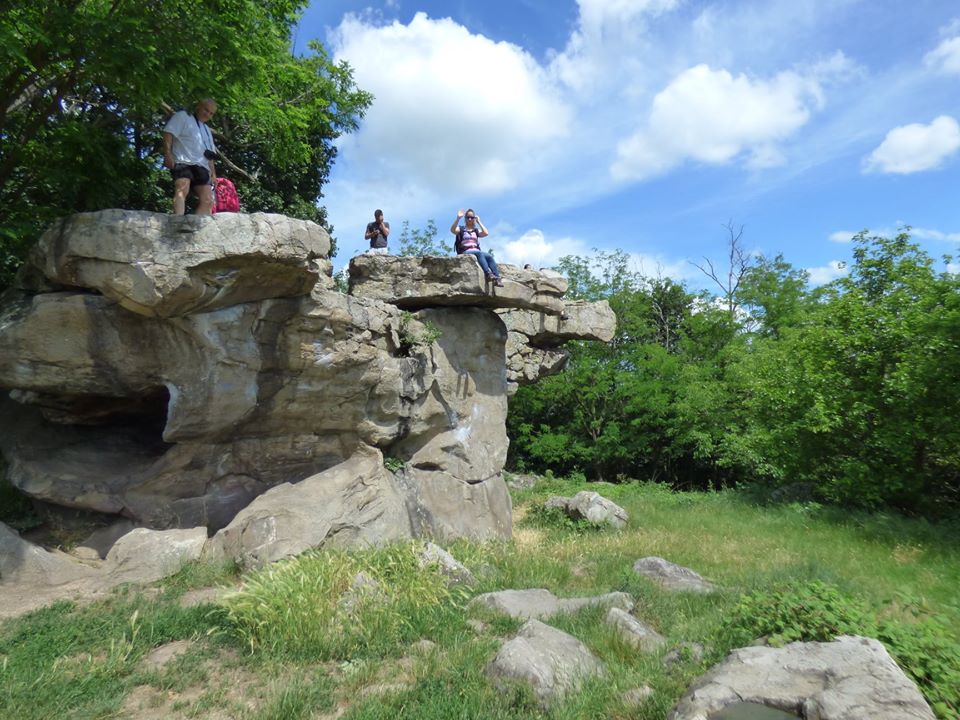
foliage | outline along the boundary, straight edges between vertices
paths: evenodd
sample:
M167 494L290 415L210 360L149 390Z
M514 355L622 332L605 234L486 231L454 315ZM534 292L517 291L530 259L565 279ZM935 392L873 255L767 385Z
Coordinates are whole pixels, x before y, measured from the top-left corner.
M280 562L247 577L240 590L224 599L229 619L239 635L251 649L274 654L325 659L340 659L389 652L426 634L437 633L450 622L450 615L462 598L456 591L448 589L445 577L438 571L421 568L419 556L422 544L408 543L377 550L355 553L332 551L307 553L291 560ZM368 588L351 588L360 572L373 582ZM348 592L354 597L349 602L343 598Z
M14 5L0 14L0 214L0 287L8 285L27 248L53 218L73 212L116 207L167 210L172 186L159 154L161 130L170 106L191 104L212 95L221 105L212 125L218 146L244 174L227 171L228 161L218 166L237 181L244 209L277 211L322 222L326 217L315 205L335 154L334 139L353 128L372 98L355 88L348 66L332 64L317 44L308 57L294 58L289 53L289 35L304 4L301 0L224 0L213 5L176 0L140 4L127 0L42 0Z
M750 593L743 596L735 607L726 624L733 646L747 645L756 637L765 637L771 645L778 646L797 641L829 641L843 634L876 634L876 625L873 617L863 605L828 584L817 580L800 585Z
M610 343L585 342L569 344L570 358L564 373L540 380L535 386L521 387L511 404L507 427L511 438L511 461L527 468L566 474L577 469L587 472L591 478L642 477L667 480L678 485L722 484L729 473L727 432L735 402L722 383L726 362L722 356L733 335L729 314L666 278L646 278L629 269L629 257L621 251L597 254L594 258L566 257L558 267L570 280L569 296L581 299L608 301L617 316L617 333Z
M597 253L591 258L564 258L557 268L569 277L572 297L608 301L618 317L617 334L610 343L572 343L565 372L520 389L512 401L508 421L513 467L564 474L578 468L594 479L639 478L667 481L676 487L720 487L737 481L789 496L789 487L810 487L810 499L849 507L894 508L935 518L949 518L960 505L960 426L955 422L960 396L960 275L935 270L935 262L903 233L894 238L857 236L849 275L814 291L807 287L807 273L792 267L781 255L737 263L721 298L692 294L682 285L630 271L626 253Z
M398 334L400 341L400 355L408 355L418 348L426 348L438 341L443 332L432 322L428 320L424 321L417 320L411 311L401 311Z
M397 254L401 256L443 256L453 254L453 245L437 238L438 230L433 219L429 219L425 228L410 228L409 221L403 221L399 241Z
M891 239L861 235L855 238L854 259L849 276L831 283L804 312L805 319L776 337L759 339L742 358L737 374L745 389L746 440L775 470L769 476L771 483L811 483L820 498L850 506L876 507L891 506L923 514L947 516L960 502L960 430L954 420L960 397L960 362L956 349L960 343L960 277L947 272L936 273L933 261L903 234Z
M903 670L916 682L938 716L947 720L960 719L960 639L950 634L947 619L936 615L905 622L887 618L879 618L861 602L822 582L814 581L775 590L755 592L743 596L725 622L723 631L730 646L744 645L757 636L766 636L770 643L778 646L795 641L830 641L841 635L858 635L879 638Z

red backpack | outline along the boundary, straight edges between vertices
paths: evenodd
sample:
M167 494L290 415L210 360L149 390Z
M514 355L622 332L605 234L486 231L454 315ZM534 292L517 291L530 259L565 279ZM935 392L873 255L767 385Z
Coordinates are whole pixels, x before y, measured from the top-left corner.
M231 180L223 177L216 177L215 195L216 201L213 210L214 213L223 212L239 212L240 206L238 195L235 187Z

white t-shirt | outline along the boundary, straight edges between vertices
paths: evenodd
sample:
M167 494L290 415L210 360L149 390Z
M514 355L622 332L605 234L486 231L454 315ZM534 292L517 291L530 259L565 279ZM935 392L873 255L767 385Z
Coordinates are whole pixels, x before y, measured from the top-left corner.
M200 122L190 113L180 109L171 117L164 128L164 133L170 133L173 137L171 149L176 163L180 164L208 166L208 161L204 156L204 149L216 151L212 135L205 123Z

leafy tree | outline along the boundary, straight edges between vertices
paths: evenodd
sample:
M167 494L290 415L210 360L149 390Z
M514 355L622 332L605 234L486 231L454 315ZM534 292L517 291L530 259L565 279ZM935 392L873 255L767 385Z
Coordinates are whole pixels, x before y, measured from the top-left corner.
M747 269L737 290L737 304L746 309L753 323L752 331L764 336L780 337L786 327L794 326L800 323L814 300L808 290L809 272L797 269L785 260L781 253L771 259L762 255L757 257L753 265Z
M218 143L235 166L245 208L271 210L324 221L324 214L314 206L335 155L333 139L353 128L372 98L354 87L348 66L331 64L316 44L309 58L291 58L288 37L304 0L219 0L214 4L172 0L143 3L130 0L39 0L31 3L5 3L0 16L0 213L0 287L8 283L26 249L53 218L72 212L122 206L167 211L172 188L159 153L160 133L171 104L190 104L211 95L221 104L214 128Z
M572 343L570 360L563 374L543 379L535 386L521 387L512 401L507 425L511 435L511 458L517 464L564 473L577 469L587 472L592 478L645 477L683 485L704 485L710 482L724 482L728 473L718 458L725 445L715 433L726 430L728 396L711 361L702 362L689 351L713 346L705 337L716 332L706 318L708 314L725 329L729 324L729 313L711 308L696 310L700 299L669 279L647 278L629 269L629 257L621 251L596 254L595 258L564 257L557 267L568 276L573 297L608 301L618 317L617 336L609 343Z
M810 482L822 498L846 504L870 507L890 506L937 515L960 502L960 432L955 421L960 404L960 281L956 275L936 272L933 260L903 233L894 238L856 236L850 275L826 287L820 300L806 309L807 321L783 332L782 337L758 342L742 365L740 378L748 388L749 442L769 463L777 482Z
M438 230L434 220L430 219L424 229L415 228L411 230L409 221L403 221L399 242L398 256L441 256L453 254L452 245L437 238Z

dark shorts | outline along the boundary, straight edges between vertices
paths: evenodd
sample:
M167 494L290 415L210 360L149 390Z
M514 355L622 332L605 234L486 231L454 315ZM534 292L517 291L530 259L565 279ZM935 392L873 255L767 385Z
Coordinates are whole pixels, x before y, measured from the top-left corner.
M205 167L197 165L189 165L177 163L171 171L172 176L175 181L179 179L190 179L190 187L195 187L210 184L210 176L209 169Z

